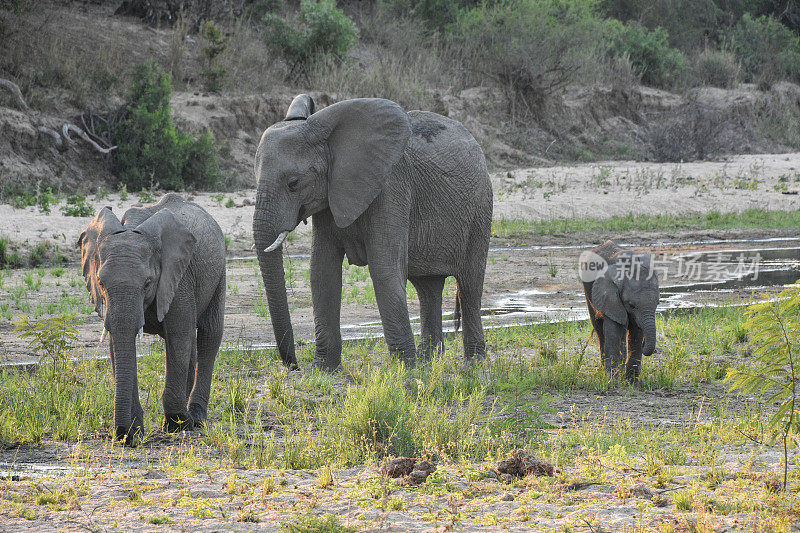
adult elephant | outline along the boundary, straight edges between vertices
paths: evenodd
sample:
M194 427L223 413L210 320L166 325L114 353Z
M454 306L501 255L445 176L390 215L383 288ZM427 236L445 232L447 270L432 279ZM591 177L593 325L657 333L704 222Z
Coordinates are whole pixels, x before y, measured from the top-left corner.
M414 364L416 352L406 301L406 280L410 280L417 290L420 302L422 338L419 353L427 355L442 344L442 292L447 275L457 278L457 312L462 315L464 352L468 359L486 354L480 310L492 215L492 191L481 147L460 123L434 113L419 111L405 112L398 104L384 99L355 99L343 101L316 112L313 99L306 94L295 97L284 120L268 128L263 134L255 158L255 173L258 184L253 230L275 335L282 359L288 366L297 366L285 288L281 244L287 234L310 215L313 222L312 254L310 275L316 339L314 365L330 371L341 364L340 314L343 258L356 265L368 265L387 344L405 363Z
M157 203L146 207L129 209L120 221L109 207L103 208L80 236L83 276L97 311L104 320L103 336L108 330L112 368L115 380L115 399L114 420L116 436L130 444L144 433L143 410L139 400L136 361L136 335L145 332L163 336L166 346L166 374L162 402L165 415L163 427L168 431L191 429L206 418L214 363L223 332L226 281L225 270L225 241L221 229L214 219L197 204L186 202L178 194L167 194Z

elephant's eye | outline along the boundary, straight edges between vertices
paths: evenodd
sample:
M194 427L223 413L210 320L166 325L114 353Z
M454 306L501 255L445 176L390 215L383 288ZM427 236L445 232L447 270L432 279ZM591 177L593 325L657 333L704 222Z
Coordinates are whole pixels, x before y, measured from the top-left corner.
M299 185L299 178L297 177L290 177L287 183L287 186L290 191L295 192L297 189Z

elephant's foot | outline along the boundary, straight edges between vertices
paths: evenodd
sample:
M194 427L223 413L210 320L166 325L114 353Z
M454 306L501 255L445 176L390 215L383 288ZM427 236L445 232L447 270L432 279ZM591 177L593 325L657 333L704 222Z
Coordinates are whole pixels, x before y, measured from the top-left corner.
M195 422L192 416L187 413L179 413L175 414L165 414L163 425L163 430L168 433L175 433L175 432L192 430L195 426Z
M442 340L436 341L426 338L418 346L416 350L416 359L420 362L428 362L436 352L444 352L444 344Z
M205 421L207 417L207 408L202 406L197 403L190 403L188 409L189 415L194 422L194 427L201 427L205 425Z
M126 446L135 447L143 437L144 433L144 428L140 425L133 425L129 428L122 426L116 426L115 433L116 440Z
M335 343L331 344L321 343L316 346L312 367L330 373L338 371L341 366L341 343Z
M339 361L334 362L328 361L322 358L315 356L311 367L325 372L332 373L337 371L342 367Z

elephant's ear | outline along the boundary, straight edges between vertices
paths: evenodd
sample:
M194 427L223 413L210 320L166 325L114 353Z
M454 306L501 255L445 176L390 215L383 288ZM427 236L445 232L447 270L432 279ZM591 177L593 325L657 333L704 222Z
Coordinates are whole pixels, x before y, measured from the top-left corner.
M620 297L620 290L614 277L618 276L618 270L615 265L611 265L603 275L599 277L593 282L591 298L592 305L605 317L609 318L615 322L624 326L628 323L626 310Z
M284 121L299 120L304 120L306 119L315 112L316 106L314 99L309 94L300 94L294 98L287 111Z
M95 306L95 310L102 316L101 307L103 301L100 286L98 282L98 272L100 267L99 242L109 235L120 232L125 229L112 211L111 207L104 207L81 234L78 240L78 245L81 251L82 271L90 297Z
M156 302L157 318L160 323L168 311L178 286L194 254L196 239L186 226L181 222L168 209L162 209L142 223L134 231L147 235L154 239L160 248L161 254L161 271L156 292Z
M311 139L326 141L330 152L330 164L328 178L328 189L329 205L337 226L346 227L353 223L369 206L379 194L387 181L392 167L398 162L406 148L411 132L410 122L406 113L397 103L383 99L353 99L334 104L310 116L307 121Z

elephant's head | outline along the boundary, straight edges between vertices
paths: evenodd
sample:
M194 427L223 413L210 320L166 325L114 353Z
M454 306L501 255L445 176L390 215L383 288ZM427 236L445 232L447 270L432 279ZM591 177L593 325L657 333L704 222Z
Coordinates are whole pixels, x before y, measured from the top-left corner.
M660 296L657 275L652 269L650 255L646 253L637 253L624 250L615 256L605 273L593 282L591 298L592 305L606 318L626 327L632 319L642 330L644 335L642 354L649 357L654 352L656 344L655 312Z
M107 330L115 379L115 426L118 437L131 441L137 432L143 429L141 408L138 399L138 384L136 372L136 336L145 324L145 310L154 304L157 318L160 323L169 310L177 287L191 260L196 240L186 227L167 210L161 210L136 227L124 226L109 208L102 209L80 236L79 245L81 249L83 273L87 288L98 313L104 320L104 335Z
M299 95L292 103L285 119L267 129L262 136L255 158L255 176L258 182L253 231L276 339L283 362L296 367L293 336L286 298L281 245L287 234L308 217L329 208L337 227L348 227L359 217L379 194L389 178L392 167L398 162L406 148L411 132L410 123L406 113L396 103L381 99L358 99L343 101L316 112L313 99L307 95Z

